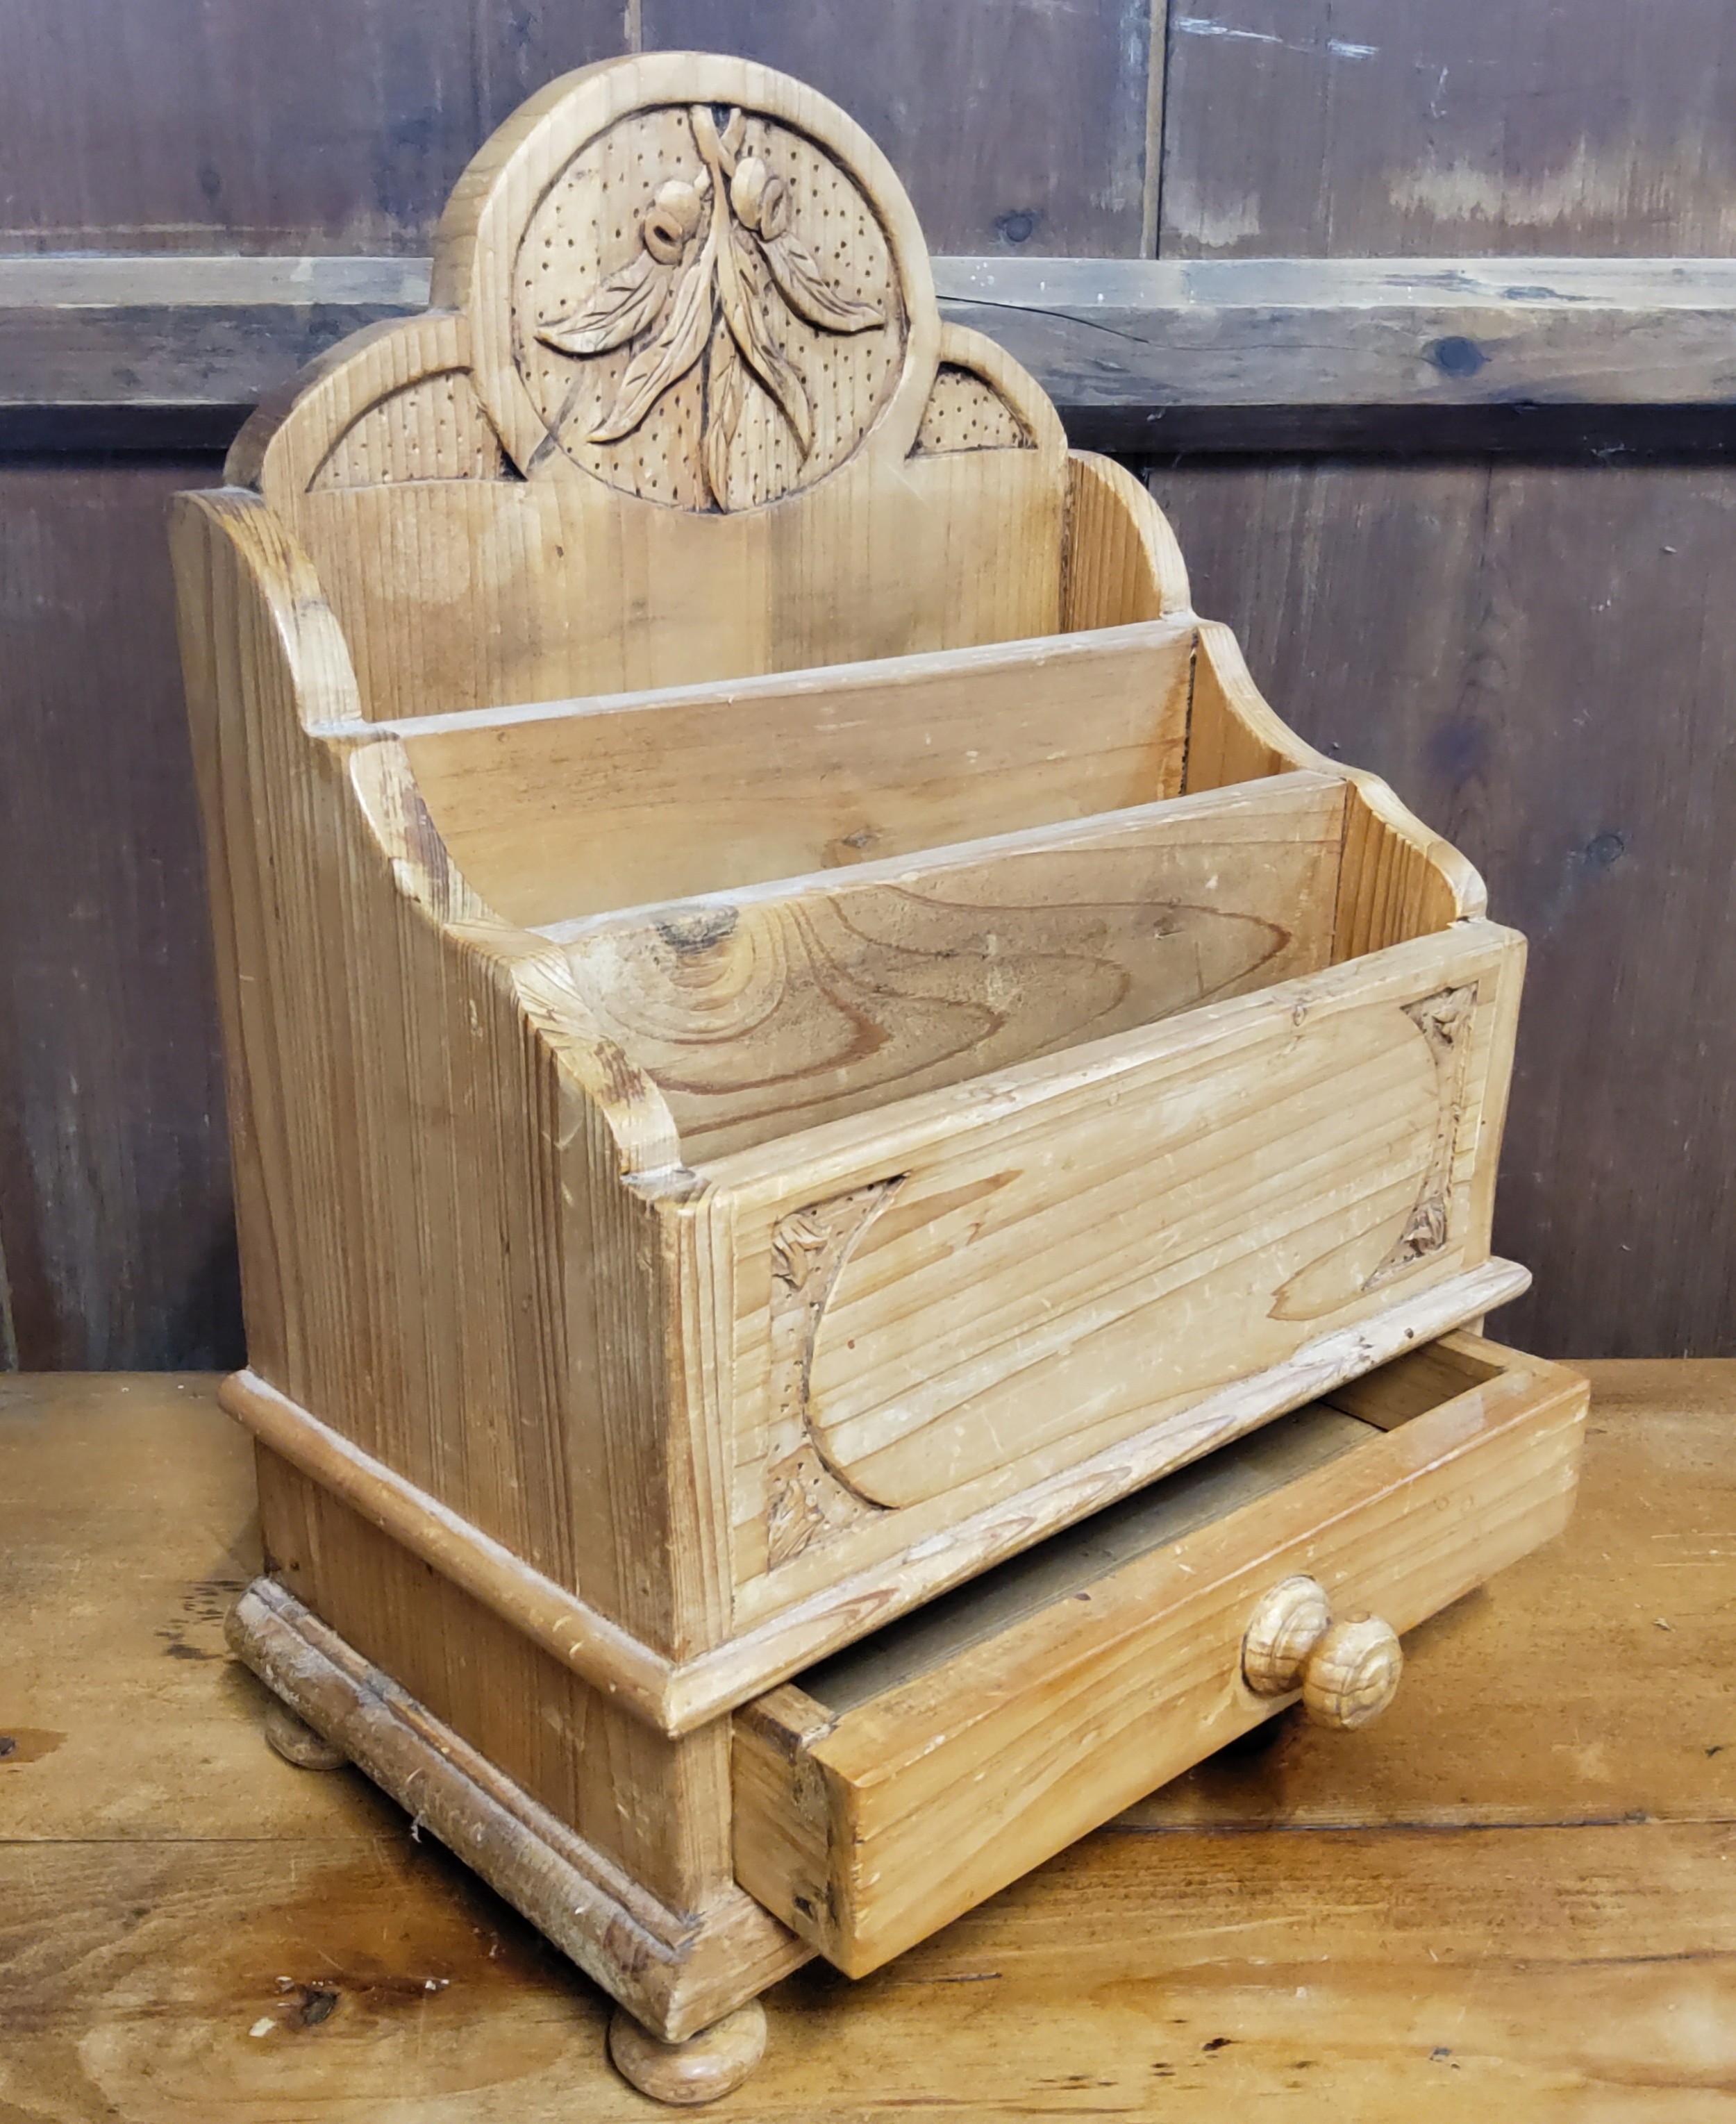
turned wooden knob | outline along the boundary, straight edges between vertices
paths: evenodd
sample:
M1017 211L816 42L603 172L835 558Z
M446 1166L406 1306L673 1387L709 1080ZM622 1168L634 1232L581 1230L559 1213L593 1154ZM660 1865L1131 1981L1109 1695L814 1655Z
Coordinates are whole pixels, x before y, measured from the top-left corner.
M1394 1699L1402 1673L1403 1654L1397 1633L1383 1619L1364 1614L1332 1624L1306 1661L1301 1681L1306 1715L1315 1724L1340 1731L1355 1730L1376 1718Z
M1258 1694L1273 1696L1289 1694L1301 1686L1303 1672L1308 1657L1330 1628L1332 1618L1329 1600L1323 1587L1311 1577L1298 1575L1283 1581L1263 1596L1255 1610L1243 1644L1243 1673L1248 1686Z
M1397 1633L1386 1622L1362 1613L1334 1622L1325 1590L1313 1578L1299 1574L1272 1588L1258 1604L1243 1644L1243 1676L1249 1688L1259 1695L1280 1696L1301 1690L1306 1715L1313 1722L1337 1730L1353 1730L1369 1722L1391 1703L1402 1673L1403 1655Z

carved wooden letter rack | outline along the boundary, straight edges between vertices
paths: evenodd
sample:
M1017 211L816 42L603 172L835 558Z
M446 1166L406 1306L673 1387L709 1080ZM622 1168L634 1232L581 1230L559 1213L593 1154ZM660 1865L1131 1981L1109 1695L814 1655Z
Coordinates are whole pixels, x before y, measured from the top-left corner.
M814 1952L868 1971L1278 1708L1353 1726L1390 1696L1403 1631L1562 1525L1584 1401L1573 1377L1459 1331L1524 1287L1489 1240L1524 944L1487 919L1479 878L1376 781L1299 743L1260 698L1226 630L1197 618L1170 530L1132 477L1067 444L1041 390L989 341L940 322L920 230L886 159L842 112L791 79L737 59L668 53L572 74L520 110L462 179L439 233L431 309L346 341L242 431L220 491L181 498L173 533L221 975L251 1364L223 1393L256 1438L268 1570L235 1611L233 1644L290 1708L275 1736L299 1760L354 1760L486 1877L617 1999L616 2061L648 2092L699 2101L737 2083L764 2040L757 1994Z

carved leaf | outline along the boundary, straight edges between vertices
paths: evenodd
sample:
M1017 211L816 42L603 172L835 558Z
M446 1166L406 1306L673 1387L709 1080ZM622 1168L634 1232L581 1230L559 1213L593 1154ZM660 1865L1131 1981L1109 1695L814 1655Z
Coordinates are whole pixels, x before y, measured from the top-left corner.
M539 324L536 336L543 342L568 355L589 355L609 350L658 327L668 301L675 270L642 250L631 263L602 282L581 308Z
M845 298L828 282L809 248L792 230L764 240L762 247L766 263L784 299L798 316L816 327L843 333L856 333L885 323L884 312L876 305Z
M732 229L730 248L720 254L719 290L725 317L741 356L782 410L794 434L804 458L812 448L813 435L812 411L805 386L798 373L772 341L764 317L765 289L754 285L756 245Z
M703 451L703 468L709 491L720 510L728 510L728 467L731 448L746 402L746 378L731 332L721 324L713 334L708 365L705 425Z
M635 355L624 371L613 406L586 439L598 444L619 440L636 429L662 393L692 370L705 348L715 319L713 247L710 240L681 273L661 329L653 341Z
M823 1204L788 1214L774 1228L772 1238L774 1275L792 1294L802 1291L833 1235L825 1215L835 1205ZM853 1205L854 1197L838 1198Z

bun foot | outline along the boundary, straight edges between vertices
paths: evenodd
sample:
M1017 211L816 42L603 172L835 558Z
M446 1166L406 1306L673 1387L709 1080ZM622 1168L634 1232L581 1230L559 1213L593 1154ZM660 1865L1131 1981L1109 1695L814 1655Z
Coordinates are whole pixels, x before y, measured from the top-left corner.
M636 2089L656 2100L674 2106L699 2106L718 2099L741 2086L760 2063L766 2045L766 2016L757 1999L725 2017L685 2042L666 2042L648 2032L622 2008L615 2009L609 2031L609 2050L615 2067Z
M279 1700L273 1699L264 1714L263 1730L267 1743L280 1757L297 1768L312 1770L332 1770L345 1767L348 1760L345 1754L303 1721Z

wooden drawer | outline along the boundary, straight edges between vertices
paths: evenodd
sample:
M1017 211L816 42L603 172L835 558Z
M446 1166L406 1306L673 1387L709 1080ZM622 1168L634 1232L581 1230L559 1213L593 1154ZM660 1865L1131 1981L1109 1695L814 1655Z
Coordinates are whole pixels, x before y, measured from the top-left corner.
M1564 1527L1570 1506L1588 1390L1577 1374L1465 1333L1418 1350L1175 1474L804 1673L738 1713L735 1750L736 1873L746 1890L848 1974L864 1975L1290 1702L1300 1694L1257 1694L1244 1673L1244 1640L1263 1598L1299 1574L1319 1582L1335 1619L1371 1611L1402 1633ZM1319 1665L1308 1677L1311 1700L1322 1695Z

